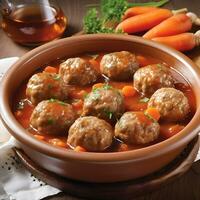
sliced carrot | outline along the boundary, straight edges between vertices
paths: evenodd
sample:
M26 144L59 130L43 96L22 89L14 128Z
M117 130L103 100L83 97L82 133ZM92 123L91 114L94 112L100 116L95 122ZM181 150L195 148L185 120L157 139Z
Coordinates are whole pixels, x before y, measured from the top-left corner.
M137 92L133 86L132 86L126 85L128 86L124 86L122 89L122 94L126 97L133 97L136 93Z
M143 55L138 55L136 56L139 63L139 66L142 67L153 64L157 64L158 62L158 60L154 58L150 57L142 56Z
M192 33L181 33L183 34L173 35L175 36L160 37L154 38L151 40L162 43L174 48L175 49L181 51L185 51L193 49L194 47L199 45L199 40L195 39L198 38Z
M165 138L169 138L175 135L179 132L184 129L184 126L177 124L173 125L172 125L166 129L163 129L161 132L162 136Z
M48 67L45 67L44 72L51 73L58 73L58 69L54 67L50 66L46 66Z
M126 10L122 18L122 20L124 20L130 17L131 17L142 14L150 12L159 8L155 7L145 6L138 6L136 7L132 7Z
M18 117L22 116L23 114L23 112L19 110L18 109L15 113L15 116Z
M189 31L192 27L192 22L190 18L185 14L177 14L165 20L156 26L151 29L142 36L147 39L151 39L157 37L169 36L174 35L180 34Z
M172 11L171 11L167 9L156 9L154 11L131 17L121 22L116 28L116 30L121 30L126 33L135 33L148 30L157 25L160 23L173 15Z
M97 83L92 86L92 90L103 87L105 84L103 83Z
M88 151L84 148L80 146L76 146L74 149L74 151L79 152L86 152Z
M87 93L85 90L75 91L77 90L73 90L71 91L70 91L69 95L71 98L80 99L84 99L84 98Z
M36 135L38 134L34 135L35 138L39 140L44 140L46 138L44 136L40 135Z
M120 151L128 151L129 150L128 145L127 145L123 143L121 143L118 150L118 151L122 152Z
M77 101L72 103L72 105L75 110L79 110L82 109L83 105L83 100L79 100Z
M144 112L155 120L158 121L160 118L160 113L159 112L156 108L150 107L148 108L146 108L148 109Z
M50 139L48 142L53 145L56 146L64 148L68 147L67 146L67 144L61 140L57 138L52 138L54 139Z

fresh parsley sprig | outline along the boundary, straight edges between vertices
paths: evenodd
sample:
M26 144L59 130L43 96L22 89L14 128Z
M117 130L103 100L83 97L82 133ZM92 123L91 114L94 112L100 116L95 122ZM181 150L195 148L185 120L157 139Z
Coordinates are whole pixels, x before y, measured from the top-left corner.
M116 32L115 29L116 25L120 22L124 13L127 9L127 8L137 6L150 6L159 7L167 3L170 0L165 0L142 3L130 3L126 0L101 0L100 7L97 11L97 9L95 4L95 8L90 8L87 12L85 16L83 21L84 25L84 32L90 34L95 33L123 33L118 31ZM98 10L99 10L101 11L99 13Z

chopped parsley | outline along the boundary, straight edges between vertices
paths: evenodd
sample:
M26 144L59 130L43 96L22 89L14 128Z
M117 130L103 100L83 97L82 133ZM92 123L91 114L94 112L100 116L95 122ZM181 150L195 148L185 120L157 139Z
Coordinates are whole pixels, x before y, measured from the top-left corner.
M109 119L112 119L114 115L114 113L108 110L103 110L103 111Z
M62 101L58 101L59 104L63 106L64 106L68 105L66 103Z
M55 75L54 75L53 79L56 80L60 80L60 76L61 75L57 74Z
M52 119L48 119L47 122L48 125L52 125L54 122L54 120Z
M51 98L51 99L48 100L48 102L52 103L56 102L60 104L61 105L66 106L68 104L62 101L60 101L56 99Z
M83 99L85 99L89 97L89 94L85 92L83 96Z
M138 101L142 103L147 103L149 100L149 98L145 97L141 99Z
M112 89L112 86L106 83L106 84L103 85L103 88L107 90Z
M58 100L52 98L48 100L50 103L56 102Z
M48 84L47 86L49 90L53 88L53 85L52 84Z

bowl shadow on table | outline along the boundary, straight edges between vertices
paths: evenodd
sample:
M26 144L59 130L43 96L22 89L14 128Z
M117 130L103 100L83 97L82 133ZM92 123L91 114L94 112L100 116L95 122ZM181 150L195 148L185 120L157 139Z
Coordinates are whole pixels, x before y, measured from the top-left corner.
M112 183L90 183L78 181L71 180L57 175L53 173L43 169L36 164L27 157L22 150L15 148L16 155L17 155L24 165L33 175L47 183L62 190L67 195L71 195L83 198L92 199L121 199L122 195L126 199L133 199L133 197L137 197L148 193L165 186L181 176L188 171L195 159L199 148L199 138L198 136L190 142L184 150L178 157L165 167L158 171L150 175L144 177L129 181Z

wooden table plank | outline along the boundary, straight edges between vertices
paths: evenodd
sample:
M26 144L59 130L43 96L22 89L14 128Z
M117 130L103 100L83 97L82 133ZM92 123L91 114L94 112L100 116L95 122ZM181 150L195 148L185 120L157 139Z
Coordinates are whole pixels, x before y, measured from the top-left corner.
M174 182L158 190L148 194L144 194L144 196L136 198L133 197L132 199L139 200L185 200L200 200L200 160L199 162L194 163L190 171L186 174ZM69 36L81 30L82 28L82 20L84 15L87 8L86 5L99 2L98 0L67 0L63 1L59 0L58 1L65 13L67 17L68 15L69 24L68 28L65 34L65 37ZM7 37L4 32L0 29L0 58L8 57L13 56L21 56L33 48L28 47L24 47L17 44ZM200 4L199 0L171 0L165 7L172 9L177 9L181 8L186 7L191 11L196 13L200 16ZM52 197L45 198L45 200L78 200L78 198L72 197L63 193L62 193ZM200 66L200 48L197 48L192 51L186 54L191 58ZM137 0L134 2L145 2L145 0ZM92 187L91 190L92 193Z

